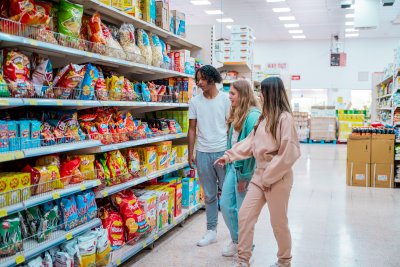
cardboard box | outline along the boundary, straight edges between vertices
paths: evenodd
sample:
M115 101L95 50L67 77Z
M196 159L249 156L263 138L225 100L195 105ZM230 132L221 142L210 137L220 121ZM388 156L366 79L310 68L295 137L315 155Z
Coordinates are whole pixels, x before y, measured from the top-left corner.
M323 117L320 117L316 118L311 118L310 125L310 139L315 140L322 140L329 141L336 140L336 118Z
M185 63L185 54L183 50L179 50L181 51L177 51L173 52L174 56L174 70L180 72L184 73Z
M112 0L111 3L112 3L112 7L113 7L119 10L123 10L123 0Z
M351 135L348 140L347 147L347 160L348 162L359 163L371 163L371 136L357 136Z
M142 12L143 20L153 24L157 23L156 22L156 7L155 0L141 0L141 8Z
M244 40L240 41L234 41L230 42L230 47L233 48L253 48L254 42L249 40Z
M170 30L169 13L169 6L168 4L161 1L157 1L156 4L156 25L161 28L168 31Z
M186 29L185 14L176 10L173 10L171 11L174 22L174 33L179 36L185 38L186 36Z
M329 117L336 118L336 111L335 106L312 106L311 109L311 117Z
M395 155L394 148L395 144L394 139L395 141L395 135L384 134L382 135L372 135L371 158L371 163L378 163L383 164L387 163L389 164L393 164L394 160L394 153Z
M231 41L251 41L253 40L253 36L249 33L238 33L236 34L231 34Z
M370 185L371 177L370 168L370 164L368 163L359 163L349 162L348 160L347 167L347 180L346 178L347 185L354 186L360 186L369 187Z
M137 10L137 6L136 1L138 0L123 0L123 11L128 14L132 16L136 16Z
M373 163L375 164L371 164L371 186L374 187L387 188L391 188L393 187L394 165L389 163L390 164L383 164Z
M251 28L248 26L232 25L232 26L230 30L232 34L240 34L245 33L252 34L253 32L252 28Z

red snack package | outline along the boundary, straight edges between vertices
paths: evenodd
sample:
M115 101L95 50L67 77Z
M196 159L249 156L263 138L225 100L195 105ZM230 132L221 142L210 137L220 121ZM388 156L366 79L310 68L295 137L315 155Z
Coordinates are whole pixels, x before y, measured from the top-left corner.
M95 88L95 93L97 100L104 101L108 101L109 97L108 96L108 92L106 82L102 70L101 72L101 68L98 67L99 71L99 77L96 83Z
M37 190L37 184L39 183L40 177L40 173L37 169L33 168L29 165L28 165L24 167L23 172L25 172L30 173L31 181L31 195L35 195Z
M86 70L86 65L81 65L83 66L73 64L69 64L59 71L53 82L55 97L62 99L69 99L73 91L81 82L84 77Z
M87 122L91 122L97 118L97 115L95 114L85 114L80 116L79 115L79 120L82 121Z
M92 122L81 122L80 124L81 128L84 132L84 133L88 135L91 140L100 140L100 136L98 131L94 123Z
M97 180L98 178L101 182L101 183L97 188L96 186L95 191L99 191L105 188L106 184L105 176L105 172L103 167L98 160L95 160L95 169Z
M50 19L49 15L41 12L37 11L35 4L33 0L10 0L10 7L9 11L10 19L19 22L23 24L34 25L46 25L49 23Z
M108 207L100 207L99 210L99 216L102 221L103 228L108 230L108 237L111 244L112 249L115 250L119 248L123 245L125 244L124 232L123 221L121 216L118 212L114 211L113 211Z
M45 15L50 16L52 9L52 3L50 3L39 1L35 1L35 7L38 13L44 14Z
M124 81L124 85L122 89L122 96L121 100L124 101L133 101L135 99L135 95L132 83L127 79L125 77Z
M65 161L61 163L60 172L61 179L63 183L63 184L67 185L68 184L73 184L82 182L84 180L84 176L82 174L79 169L80 163L81 162L80 158L75 158L75 159L67 161Z
M126 190L115 194L112 196L112 200L115 205L118 206L123 219L125 230L126 241L131 243L135 243L144 235L151 229L147 221L146 216L141 207L138 200L134 194L130 190Z
M88 32L89 40L92 42L101 44L105 45L106 44L106 40L104 35L103 33L101 19L100 14L97 12L95 12L88 22Z

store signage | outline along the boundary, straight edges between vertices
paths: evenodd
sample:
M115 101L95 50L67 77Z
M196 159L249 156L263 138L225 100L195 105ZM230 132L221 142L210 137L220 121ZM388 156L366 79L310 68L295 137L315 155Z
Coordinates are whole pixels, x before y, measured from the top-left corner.
M272 62L274 63L267 63L266 65L266 69L274 69L274 70L278 69L283 70L287 70L288 68L288 64L283 62L274 62L276 63Z
M292 80L296 81L295 80L297 81L301 79L301 76L299 75L292 75Z
M346 66L347 54L345 53L331 53L330 60L330 65L333 66L337 66L342 67Z

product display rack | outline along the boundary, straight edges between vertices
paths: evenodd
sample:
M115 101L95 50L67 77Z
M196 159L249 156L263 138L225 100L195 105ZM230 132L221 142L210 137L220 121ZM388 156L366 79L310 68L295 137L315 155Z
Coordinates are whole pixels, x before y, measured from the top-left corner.
M378 119L382 124L387 125L394 125L395 123L394 118L394 114L399 105L395 103L393 98L400 88L400 85L396 78L400 75L400 68L395 68L391 75L384 77L376 86L377 93L376 102L377 102L376 107L376 112L378 115ZM381 94L382 90L385 93ZM391 88L388 88L390 84Z
M147 247L151 245L162 236L179 224L180 224L190 216L196 212L200 209L204 207L204 204L197 204L197 205L188 209L182 209L182 213L179 217L175 218L173 223L155 233L151 235L145 239L139 242L134 245L128 245L128 244L124 246L118 250L112 253L111 262L112 260L112 266L118 266L125 262L138 253Z
M118 73L142 81L148 81L174 77L181 78L194 78L194 75L178 72L166 67L156 67L136 62L104 55L92 52L33 39L26 32L35 32L36 29L29 31L27 26L1 19L4 25L12 25L16 32L0 32L0 48L15 47L26 52L34 52L51 57L55 69L71 63L75 64L90 63L109 67ZM43 107L64 110L74 108L78 110L96 107L119 107L126 109L133 110L134 114L144 114L145 112L178 108L187 109L189 105L187 103L159 102L107 101L88 100L27 98L0 98L0 110L22 107ZM186 133L157 136L115 144L105 145L98 140L90 140L32 148L23 149L16 151L0 152L0 162L9 162L20 159L71 151L99 153L169 140L181 139L187 137ZM95 0L76 0L75 2L83 5L85 13L91 14L95 11L99 12L105 21L120 24L125 22L158 35L175 49L187 49L193 51L201 50L201 47L181 37L177 36L154 25L135 18ZM23 251L11 256L0 258L0 266L15 266L25 263L44 252L94 228L101 226L101 220L96 218L68 231L58 231L52 232L48 240L38 244L33 238L23 242ZM102 183L97 179L87 181L31 197L19 203L2 207L0 211L0 219L9 215L41 204L86 190L95 188ZM188 166L188 163L179 163L170 167L133 180L114 186L105 188L97 193L96 197L101 198ZM202 203L187 210L183 209L183 214L175 219L175 223L140 241L134 247L146 247L175 226L202 207ZM117 252L113 252L113 262L120 263L137 254L130 251L118 259L114 256Z

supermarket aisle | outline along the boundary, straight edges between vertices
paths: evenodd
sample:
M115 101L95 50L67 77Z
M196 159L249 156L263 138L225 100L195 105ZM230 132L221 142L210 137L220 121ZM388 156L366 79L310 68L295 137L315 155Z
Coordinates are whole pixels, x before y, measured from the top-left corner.
M293 240L293 266L305 267L318 266L400 266L400 260L398 256L398 238L400 234L400 213L398 207L400 200L400 190L351 188L345 186L346 158L346 145L314 145L302 145L302 157L298 162L295 169L295 181L290 206L289 217ZM196 247L196 241L204 234L205 218L205 213L203 212L187 222L184 228L178 228L160 242L152 252L145 252L135 259L137 263L128 263L124 266L153 267L188 266L230 266L231 261L220 256L221 249L230 238L221 216L221 222L219 226L219 242L206 248ZM268 223L269 215L266 207L256 227L255 244L255 267L269 266L275 260L276 246L272 231Z

